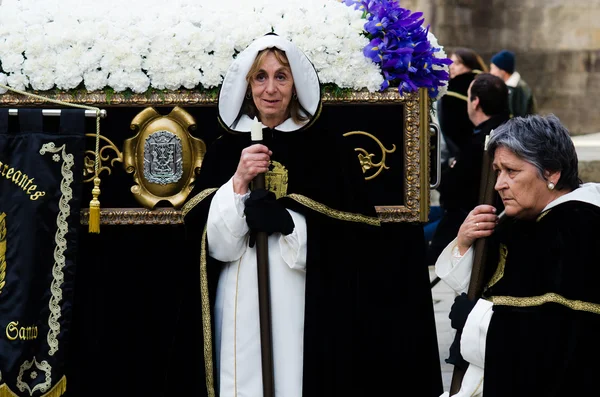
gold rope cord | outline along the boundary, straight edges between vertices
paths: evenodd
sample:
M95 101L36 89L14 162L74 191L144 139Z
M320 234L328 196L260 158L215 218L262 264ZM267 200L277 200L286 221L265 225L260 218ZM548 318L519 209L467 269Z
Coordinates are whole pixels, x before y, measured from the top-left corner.
M293 193L286 196L307 207L315 211L330 217L344 221L363 223L375 226L380 226L380 222L378 218L369 216L341 211L333 209L325 205L300 194Z
M525 307L540 306L546 303L554 303L559 304L576 311L583 311L595 314L600 314L600 304L578 300L572 300L555 293L548 293L539 296L525 297L501 296L494 296L489 299L494 305L510 306L515 307Z

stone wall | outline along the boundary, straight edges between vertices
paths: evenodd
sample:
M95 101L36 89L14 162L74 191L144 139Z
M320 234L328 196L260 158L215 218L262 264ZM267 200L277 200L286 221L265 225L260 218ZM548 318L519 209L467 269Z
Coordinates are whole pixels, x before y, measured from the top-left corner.
M431 25L431 30L449 54L455 47L469 47L479 52L488 63L493 54L502 49L508 49L515 52L517 60L516 68L535 92L539 114L555 113L574 135L600 132L600 114L597 103L600 93L600 0L400 0L401 6L414 12L419 11L424 13L425 23Z

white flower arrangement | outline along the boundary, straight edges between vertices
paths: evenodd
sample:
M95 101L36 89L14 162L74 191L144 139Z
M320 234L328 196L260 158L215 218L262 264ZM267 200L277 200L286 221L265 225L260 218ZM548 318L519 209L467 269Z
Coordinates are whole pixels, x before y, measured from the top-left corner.
M167 3L157 0L0 0L0 83L19 90L31 89L41 91L57 89L66 91L84 87L88 92L110 88L117 92L129 90L141 94L151 88L159 90L198 89L208 90L219 87L232 59L254 39L272 31L295 42L314 63L322 83L355 90L379 91L383 78L380 66L364 55L362 50L370 43L363 30L365 21L363 13L336 0L220 0L200 3L196 0L172 0ZM437 41L430 32L431 40Z

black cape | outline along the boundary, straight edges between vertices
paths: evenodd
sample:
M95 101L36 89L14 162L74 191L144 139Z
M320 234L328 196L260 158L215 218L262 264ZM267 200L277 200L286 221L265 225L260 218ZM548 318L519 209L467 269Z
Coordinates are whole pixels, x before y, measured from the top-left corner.
M440 128L448 146L450 151L450 157L456 156L458 150L462 150L468 143L474 127L475 127L469 118L467 108L467 98L468 88L470 84L475 78L476 74L472 72L468 72L450 79L448 83L448 90L447 94L440 98L438 106L438 119L440 124Z
M597 376L600 371L598 333L600 326L600 291L597 285L600 275L597 247L600 240L600 207L579 201L569 201L552 208L533 221L511 220L497 233L492 261L498 264L483 294L494 302L493 313L487 336L484 381L484 397L509 396L589 396L598 394Z
M341 135L330 133L317 121L297 131L283 132L266 128L263 132L264 142L272 152L271 160L281 163L289 171L287 195L279 199L286 207L305 215L308 231L305 309L303 396L368 395L375 390L372 377L364 375L369 368L377 368L378 355L384 352L373 343L391 340L383 334L391 332L376 326L380 310L375 308L381 298L376 283L379 223L375 209L369 200L362 171L355 152L345 144ZM208 389L215 387L216 372L213 343L211 339L215 288L220 267L213 258L206 255L206 241L203 233L211 200L216 190L233 176L237 167L242 149L251 144L249 133L237 133L227 132L215 141L208 149L196 184L188 202L183 209L185 223L190 243L199 248L202 294L204 346Z

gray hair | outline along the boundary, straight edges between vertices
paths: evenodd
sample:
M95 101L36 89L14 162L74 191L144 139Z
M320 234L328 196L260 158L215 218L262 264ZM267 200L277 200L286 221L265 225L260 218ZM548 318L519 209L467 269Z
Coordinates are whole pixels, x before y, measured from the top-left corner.
M555 115L551 114L547 116L532 115L525 117L514 117L493 131L488 144L488 152L493 155L500 146L509 150L519 157L536 167L541 179L545 179L544 171L561 171L560 180L556 184L557 190L574 190L582 183L578 175L578 160L576 151L569 132Z

